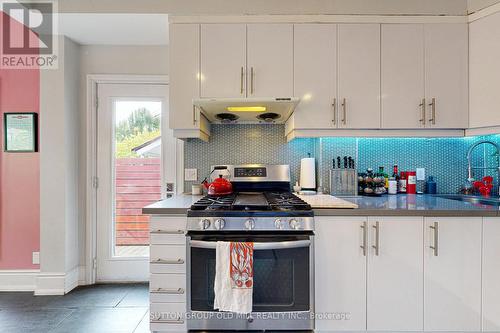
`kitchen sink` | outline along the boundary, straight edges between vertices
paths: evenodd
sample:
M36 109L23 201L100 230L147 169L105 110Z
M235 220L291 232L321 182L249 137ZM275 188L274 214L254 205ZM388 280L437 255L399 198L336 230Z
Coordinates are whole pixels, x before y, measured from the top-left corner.
M488 205L498 207L500 207L500 198L494 198L490 197L488 198L475 196L459 195L436 195L436 197L453 200L465 202L468 202L472 204Z

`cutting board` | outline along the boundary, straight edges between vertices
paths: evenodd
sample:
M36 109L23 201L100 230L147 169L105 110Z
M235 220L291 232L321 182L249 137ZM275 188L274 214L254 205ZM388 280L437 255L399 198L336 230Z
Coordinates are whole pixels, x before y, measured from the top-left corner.
M316 195L298 195L301 199L308 203L313 208L347 208L351 209L358 208L358 205L354 203L329 195L325 194L320 194Z

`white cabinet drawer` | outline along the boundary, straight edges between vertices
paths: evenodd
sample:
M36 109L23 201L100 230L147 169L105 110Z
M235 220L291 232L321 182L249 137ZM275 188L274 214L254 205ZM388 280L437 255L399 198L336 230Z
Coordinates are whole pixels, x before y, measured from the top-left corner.
M186 254L186 250L184 245L150 245L150 262L151 260L150 271L152 273L176 273L185 274L186 270L186 265L185 260Z
M150 231L161 229L159 230L185 230L186 228L187 219L185 215L181 216L182 215L176 216L164 216L152 215L150 222Z
M150 312L150 328L152 332L161 331L171 331L180 333L187 331L186 326L185 314L186 310L186 303L151 303Z
M161 230L163 231L151 231L150 236L150 245L163 244L185 245L186 241L186 236L184 235L184 231L178 232L177 230L176 232L172 231L165 231Z
M150 283L150 303L181 303L186 302L186 276L182 274L151 274Z

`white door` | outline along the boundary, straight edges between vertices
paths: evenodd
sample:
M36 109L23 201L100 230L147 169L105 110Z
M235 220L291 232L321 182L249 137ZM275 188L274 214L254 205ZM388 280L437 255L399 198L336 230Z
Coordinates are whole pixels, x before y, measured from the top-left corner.
M419 217L369 217L370 250L368 257L367 296L367 330L378 331L422 331L423 325L423 219Z
M174 183L175 177L175 141L168 127L168 85L128 84L98 84L97 132L97 175L98 179L97 198L97 281L147 281L149 272L149 216L141 214L143 207L164 197L166 189L161 184Z
M424 24L425 38L425 85L427 108L426 126L436 128L468 128L468 32L467 23L459 24Z
M246 60L246 24L201 24L201 97L237 98L245 96Z
M338 68L339 128L380 128L380 24L339 24L338 29Z
M479 331L481 327L480 319L481 309L481 238L482 218L425 218L425 234L424 269L425 275L424 286L424 326L426 331Z
M290 97L293 93L293 24L247 24L247 69L248 77L247 81L248 87L247 97Z
M500 264L500 218L489 217L483 219L483 245L482 280L483 290L482 294L483 300L483 313L482 326L484 331L495 332L500 332Z
M367 248L363 249L367 235L367 217L317 217L316 222L315 251L315 313L320 314L337 314L333 316L317 317L316 322L316 332L326 332L350 330L362 331L366 330L366 280Z
M296 24L294 28L294 96L302 98L293 115L294 129L334 128L337 126L336 104L337 76L337 67L336 63L337 51L337 26L328 24Z
M381 31L381 66L382 128L419 128L425 125L422 101L424 97L424 36L422 24L382 24Z

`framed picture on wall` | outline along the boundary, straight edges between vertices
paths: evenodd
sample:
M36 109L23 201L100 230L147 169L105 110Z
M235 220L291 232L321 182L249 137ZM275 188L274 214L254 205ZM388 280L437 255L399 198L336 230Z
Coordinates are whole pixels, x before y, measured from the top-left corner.
M14 112L12 113L4 113L4 152L38 152L38 114L33 112L27 113L22 113Z

